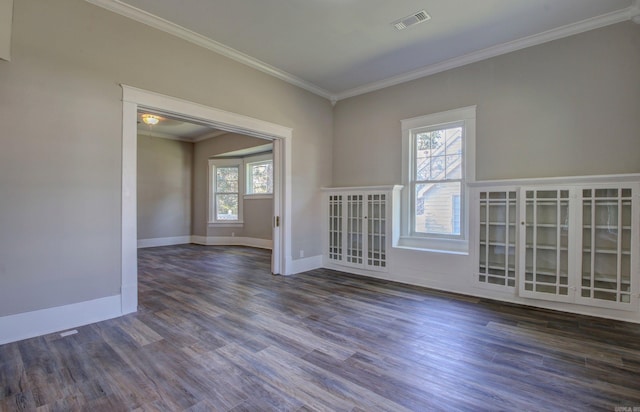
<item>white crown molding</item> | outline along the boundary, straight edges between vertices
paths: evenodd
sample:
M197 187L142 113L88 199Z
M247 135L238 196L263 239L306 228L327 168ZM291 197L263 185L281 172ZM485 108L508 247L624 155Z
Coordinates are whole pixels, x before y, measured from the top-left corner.
M508 53L617 23L628 20L640 23L640 0L635 0L632 5L624 9L608 13L516 40L473 52L396 76L367 84L338 93L332 93L300 78L261 61L225 45L140 9L127 4L119 0L84 0L90 3L180 38L229 58L327 99L334 105L341 100L371 92L410 81Z
M634 4L630 7L591 18L533 35L477 51L418 69L401 75L395 76L338 93L333 97L338 101L414 80L448 70L519 50L588 31L636 18L640 13L640 0L636 0Z
M192 43L210 50L272 76L325 98L331 100L333 95L327 91L315 85L277 68L252 57L225 45L215 41L183 27L125 3L119 0L84 0L90 3L139 22L170 34Z

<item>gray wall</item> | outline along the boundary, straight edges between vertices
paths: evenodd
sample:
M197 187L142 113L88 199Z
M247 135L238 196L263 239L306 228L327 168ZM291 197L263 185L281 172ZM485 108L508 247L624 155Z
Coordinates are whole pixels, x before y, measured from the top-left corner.
M12 8L13 0L0 0L0 59L10 60L10 54L12 23Z
M625 22L494 58L339 102L334 111L333 184L338 186L396 184L401 182L401 139L400 120L477 104L477 180L584 175L640 172L640 25Z
M477 105L476 134L477 143L476 176L478 180L628 173L640 173L640 25L626 22L530 48L339 102L334 111L334 186L347 186L394 184L401 183L401 120L465 106ZM469 255L459 255L394 247L388 252L389 272L375 275L386 279L472 295L619 319L638 321L638 312L625 312L556 302L534 301L518 297L511 291L491 290L479 287L473 280L478 267L475 245L472 241ZM479 236L473 213L470 217L469 240Z
M319 188L331 184L332 106L327 100L187 42L80 0L21 0L14 3L12 62L0 61L0 145L0 316L70 304L119 294L121 279L121 181L122 83L293 128L292 243L306 250L309 256L321 254L321 210Z
M148 239L168 237L187 236L191 235L191 211L193 156L194 144L192 143L147 136L139 134L137 140L137 221L138 239Z
M265 239L271 240L273 237L272 223L273 211L273 198L263 199L254 199L246 198L244 201L243 209L244 221L242 236L250 238Z

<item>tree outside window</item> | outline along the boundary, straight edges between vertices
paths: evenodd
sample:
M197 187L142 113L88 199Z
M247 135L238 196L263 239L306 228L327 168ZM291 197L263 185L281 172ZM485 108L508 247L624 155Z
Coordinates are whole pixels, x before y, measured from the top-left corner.
M216 220L223 221L238 221L239 183L239 166L229 166L227 167L216 167L215 190L215 206Z
M265 160L262 161L247 163L247 194L273 194L273 160Z

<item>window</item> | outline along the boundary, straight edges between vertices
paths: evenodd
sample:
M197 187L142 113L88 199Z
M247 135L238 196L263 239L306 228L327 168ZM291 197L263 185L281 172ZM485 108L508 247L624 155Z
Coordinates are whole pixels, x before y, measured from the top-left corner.
M216 212L216 220L234 221L238 221L239 211L239 166L230 166L228 167L216 167L216 185L215 189L216 195L216 200L215 204Z
M273 153L268 153L242 158L215 158L209 159L209 174L210 178L209 185L209 223L216 226L241 226L243 222L243 205L244 199L250 199L271 198L273 191Z
M400 246L405 246L455 252L468 252L467 202L466 183L475 179L475 106L409 119L402 121L403 143L403 178L405 187L403 200L402 231Z
M209 221L213 223L242 223L242 196L243 168L241 159L209 159L211 197L210 195L210 210Z
M246 167L246 179L247 177L246 192L247 195L271 195L273 192L273 161L270 154L266 159L259 160L256 158L247 160Z

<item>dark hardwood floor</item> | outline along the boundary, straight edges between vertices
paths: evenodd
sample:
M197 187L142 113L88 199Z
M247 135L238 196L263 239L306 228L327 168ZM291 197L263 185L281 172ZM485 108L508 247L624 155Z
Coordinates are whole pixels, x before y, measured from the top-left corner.
M26 410L53 411L85 410L90 411L265 411L269 410L316 411L495 411L548 411L640 410L640 325L552 312L482 300L319 269L287 278L269 274L270 252L240 247L210 247L187 245L139 250L140 312L124 317L76 329L79 333L65 337L55 334L0 346L0 411Z

